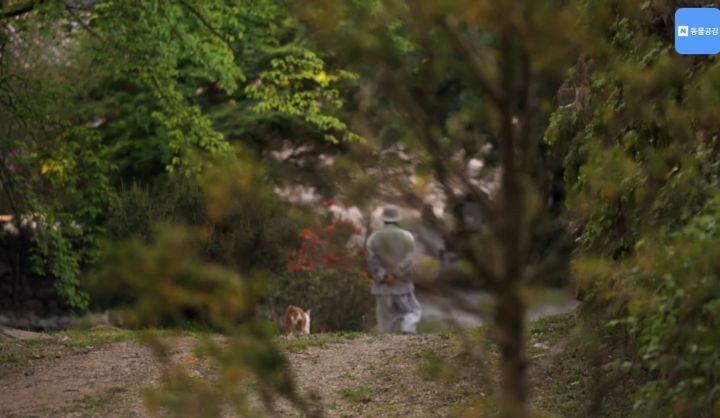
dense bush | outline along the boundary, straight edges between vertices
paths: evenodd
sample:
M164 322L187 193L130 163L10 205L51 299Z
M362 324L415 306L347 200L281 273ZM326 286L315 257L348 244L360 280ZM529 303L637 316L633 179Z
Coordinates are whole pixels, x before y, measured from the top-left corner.
M216 165L197 178L172 177L159 188L134 184L121 192L118 201L106 223L108 234L108 248L112 248L112 243L135 239L148 243L156 239L158 225L177 225L189 228L192 232L191 237L199 255L204 261L215 263L243 275L261 274L263 282L271 281L285 270L285 256L300 239L296 234L302 213L297 211L271 191L270 184L263 181L265 173L261 165L249 159L217 161ZM128 297L122 292L115 294L97 289L95 304L102 306L111 306L129 302ZM102 287L102 283L94 283L90 287Z
M368 283L360 277L350 272L334 269L328 269L320 271L289 272L279 277L273 284L273 288L267 302L267 308L278 321L282 319L288 305L293 304L306 309L312 309L311 318L312 332L319 332L349 330L366 330L374 323L373 306L373 301Z
M350 241L358 242L362 231L351 223L337 220L315 228L301 229L301 225L317 220L318 215L310 216L280 199L263 180L266 174L262 165L247 160L219 162L196 180L177 178L169 180L164 187L156 189L135 184L123 190L106 226L111 239L122 242L129 239L150 244L157 240L157 226L164 224L184 225L194 233L190 236L201 258L251 278L256 277L255 284L266 294L258 309L261 315L280 323L288 305L293 304L312 309L313 330L354 330L366 328L372 321L372 305L363 249L347 246ZM111 284L103 285L102 281L91 284L96 304L100 306L119 306L134 302L134 296L121 291Z
M159 222L187 225L198 229L197 237L201 242L204 256L208 259L236 269L241 272L263 269L278 273L284 270L284 256L299 240L295 232L302 214L300 210L296 210L269 190L270 184L263 181L264 172L259 165L253 165L249 160L235 163L218 163L218 167L210 168L198 179L174 177L157 187L134 185L122 189L117 203L108 219L106 228L110 239L123 239L135 236L150 240L154 225Z
M185 222L198 223L203 216L203 209L202 192L197 184L183 178L174 178L166 181L157 186L145 185L135 182L129 185L121 185L115 205L111 209L106 221L105 228L109 239L117 240L137 236L147 239L151 237L153 224L159 221L170 222Z
M254 308L261 295L251 279L221 265L205 261L193 228L166 225L155 229L150 240L135 238L116 243L104 252L96 276L108 292L128 294L130 301L126 306L113 312L113 317L128 327L187 326L187 319L192 318L203 325L197 329L199 337L193 340L192 358L207 366L201 374L188 365L186 358L179 360L171 354L174 350L167 340L148 333L144 339L165 367L156 385L145 392L147 403L155 410L171 416L222 416L227 415L250 416L264 416L257 409L268 405L258 405L247 400L251 396L261 396L271 402L277 397L284 397L302 410L305 406L294 390L293 380L283 353L276 344L272 324L254 317ZM221 340L207 335L209 330L222 332L226 337Z
M679 230L666 230L645 236L636 244L633 254L619 262L609 262L600 258L583 258L576 263L576 270L580 278L588 280L588 303L585 307L586 313L597 313L600 306L606 325L603 335L612 342L627 341L635 354L626 363L631 371L638 371L644 382L635 397L636 412L658 410L678 416L712 416L720 403L720 354L716 348L720 337L720 270L717 261L720 256L720 201L717 197L700 213Z
M592 72L583 79L569 79L569 85L589 92L586 106L560 109L553 117L545 139L563 157L568 206L573 212L579 250L574 265L579 287L586 296L583 308L586 316L605 324L602 334L609 346L625 345L629 370L641 371L642 387L634 396L637 414L659 414L663 416L715 416L720 402L717 346L720 336L717 332L720 277L717 265L718 221L717 189L720 177L717 160L720 149L717 122L718 96L707 94L720 77L720 67L716 62L684 60L675 53L666 34L672 32L672 9L647 3L637 10L626 10L609 23L610 33L607 43L598 49Z
M720 195L708 208L689 222L687 226L675 233L662 234L654 241L649 240L639 245L634 261L639 271L627 276L627 280L637 281L648 296L629 301L629 316L623 319L628 323L630 334L638 340L641 364L653 373L654 379L644 387L643 397L637 406L646 407L648 402L675 403L675 411L683 416L704 414L712 417L720 406L720 352L717 347L720 340L720 213Z
M289 254L287 261L287 271L274 282L267 301L267 306L274 317L281 318L287 306L293 304L312 310L312 329L318 331L358 330L367 328L372 321L372 298L369 290L371 282L366 272L365 249L350 245L352 235L360 235L361 230L350 222L333 220L326 225L310 229L304 229L299 232L302 242L300 246Z

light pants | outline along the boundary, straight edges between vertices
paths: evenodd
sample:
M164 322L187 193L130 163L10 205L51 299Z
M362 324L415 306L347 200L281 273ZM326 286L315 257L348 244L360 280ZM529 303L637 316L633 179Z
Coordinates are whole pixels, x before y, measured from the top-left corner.
M395 331L396 325L400 323L400 332L411 334L416 334L416 326L421 317L421 308L413 293L397 295L376 295L376 308L378 331L383 332L391 332Z

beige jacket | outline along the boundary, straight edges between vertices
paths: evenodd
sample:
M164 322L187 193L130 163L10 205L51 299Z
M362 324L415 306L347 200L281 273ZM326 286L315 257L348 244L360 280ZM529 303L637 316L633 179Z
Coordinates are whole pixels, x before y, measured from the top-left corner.
M375 232L369 237L367 243L369 271L374 280L372 295L395 295L411 293L414 291L413 277L414 273L414 239L411 233L394 225L386 225L381 229ZM391 273L395 278L394 282L389 283L385 280Z

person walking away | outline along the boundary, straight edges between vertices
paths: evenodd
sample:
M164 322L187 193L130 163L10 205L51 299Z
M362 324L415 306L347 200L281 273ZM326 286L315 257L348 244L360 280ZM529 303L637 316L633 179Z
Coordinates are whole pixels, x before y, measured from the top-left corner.
M414 239L411 233L399 227L400 215L399 207L392 205L387 205L383 210L382 216L384 225L381 229L371 234L367 241L368 261L369 272L374 280L372 292L376 299L376 307L378 330L382 332L394 332L398 325L404 334L415 334L417 324L421 317L421 308L414 294Z

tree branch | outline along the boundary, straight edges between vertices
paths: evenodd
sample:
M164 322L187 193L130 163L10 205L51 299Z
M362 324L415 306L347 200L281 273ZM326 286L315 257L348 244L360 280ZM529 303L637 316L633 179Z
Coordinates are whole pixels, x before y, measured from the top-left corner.
M184 0L179 0L179 3L182 5L201 22L203 26L205 26L210 33L225 43L229 47L231 51L236 52L234 47L232 43L221 33L214 27L210 23L202 13L194 8L191 4Z

